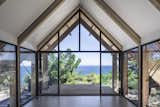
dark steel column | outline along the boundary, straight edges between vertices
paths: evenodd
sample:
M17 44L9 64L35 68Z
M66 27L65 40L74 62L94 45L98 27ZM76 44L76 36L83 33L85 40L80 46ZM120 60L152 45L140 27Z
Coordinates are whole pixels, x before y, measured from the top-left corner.
M139 68L139 105L137 106L142 107L143 107L143 102L142 104L143 100L142 98L143 92L142 93L143 87L143 46L140 45L139 48L138 56L139 56L138 60L139 58L138 62L139 66L138 64Z
M119 55L119 79L121 82L121 86L119 92L120 95L123 96L123 62L124 56L123 58L124 53L122 52L120 52Z
M38 79L39 81L38 77L39 79L39 53L37 52L35 53L36 57L35 55L36 67L36 98L39 94L39 84Z
M60 95L60 67L59 69L60 65L59 67L60 54L60 49L59 45L60 39L60 34L59 36L60 33L58 31L58 95Z
M16 107L20 107L20 46L18 46L20 45L16 46Z

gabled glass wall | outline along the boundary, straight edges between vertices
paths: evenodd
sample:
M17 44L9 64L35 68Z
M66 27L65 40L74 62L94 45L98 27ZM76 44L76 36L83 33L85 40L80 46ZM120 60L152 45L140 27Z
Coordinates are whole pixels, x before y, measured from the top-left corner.
M32 51L27 49L21 48L20 49L20 104L23 105L29 101L35 96L36 88L36 76L35 61L35 52Z
M41 72L39 72L39 82L40 94L44 94L48 95L46 94L58 95L58 53L54 52L56 53L41 53Z
M65 52L61 53L60 54L59 66L60 68L60 95L99 95L100 93L100 53L96 52L71 52L63 53ZM94 60L92 59L93 57L94 59Z
M119 55L120 49L90 20L84 13L79 10L78 12L74 14L68 22L63 26L40 48L39 53L40 57L39 58L40 62L39 67L39 87L40 95L101 95L99 94L105 95L109 95L107 94L114 95L119 93L120 86L119 75Z
M156 41L152 43L147 44L143 46L143 104L144 106L153 107L159 107L160 105L160 40L158 41Z
M0 107L10 107L8 106L12 107L16 106L16 47L13 45L2 42L0 42Z

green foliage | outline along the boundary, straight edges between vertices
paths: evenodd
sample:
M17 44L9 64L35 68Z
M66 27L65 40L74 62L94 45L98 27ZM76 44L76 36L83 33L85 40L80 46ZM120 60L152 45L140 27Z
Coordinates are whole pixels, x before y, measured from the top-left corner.
M76 72L71 73L73 74L69 73L69 76L66 83L64 84L73 84L71 85L80 84L99 84L100 82L100 76L98 74L94 73L89 74L85 75L82 75Z
M128 87L131 89L138 89L138 74L137 74L130 69L129 68L128 75Z
M107 74L102 74L102 84L106 86L110 86L111 88L112 84L112 72L108 72Z
M76 59L76 57L73 53L69 52L65 53L61 53L60 56L59 64L60 72L60 77L61 83L66 83L70 76L77 68L81 61L80 59ZM49 81L50 79L49 83L52 84L55 79L56 81L58 74L57 75L58 67L58 58L54 55L56 54L50 54L49 57L49 66L48 64L49 71L48 76L49 74Z
M99 84L100 82L100 75L95 73L91 73L89 74L83 75L77 72L76 71L76 70L81 62L81 59L77 58L76 58L75 54L71 53L72 52L68 52L66 53L61 53L60 56L59 64L60 72L60 80L61 84L68 84L72 85L81 84ZM58 57L54 54L49 54L49 60L48 64L49 72L48 70L49 80L49 84L51 85L53 84L56 79L57 81L58 73ZM103 74L102 79L103 84L108 85L106 86L110 85L111 87L112 83L112 72L110 72L106 74Z
M135 60L131 61L129 61L129 65L128 74L128 85L129 89L138 89L138 72L137 61Z
M4 74L0 75L0 84L7 86L9 85L10 81L10 77L8 73L6 74Z
M31 78L31 76L29 75L25 75L24 79L24 83L27 84L30 82Z

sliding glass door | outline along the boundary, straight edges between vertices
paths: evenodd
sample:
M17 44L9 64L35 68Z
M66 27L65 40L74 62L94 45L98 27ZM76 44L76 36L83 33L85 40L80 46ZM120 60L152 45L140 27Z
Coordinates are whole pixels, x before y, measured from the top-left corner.
M16 89L16 57L15 46L13 45L8 44L1 42L0 43L0 107L12 107L16 106L16 93L15 95Z
M118 54L120 50L118 46L111 41L106 34L99 29L82 11L77 11L73 17L58 30L55 34L41 46L39 52L40 56L39 79L40 94L44 95L48 94L53 95L97 95L114 94L118 93L119 89L119 54Z
M57 52L47 53L43 52L40 56L41 56L41 72L39 72L39 80L40 94L43 95L101 95L99 94L106 95L114 95L118 93L120 84L119 81L119 60L118 56L119 54L114 53L86 52L73 52L65 51L67 52L63 52L55 53Z
M36 79L35 64L35 53L29 50L22 48L20 48L20 96L21 94L20 98L20 102L22 106L23 105L32 99L35 95L36 89L36 85L35 83Z
M99 95L100 91L100 54L98 53L92 52L71 52L73 53L68 52L64 52L60 54L60 63L59 61L60 69L60 95Z
M41 72L39 74L40 79L39 77L40 89L41 89L40 92L41 94L45 94L56 95L58 94L58 68L59 70L58 65L58 54L56 53L45 53L41 54Z

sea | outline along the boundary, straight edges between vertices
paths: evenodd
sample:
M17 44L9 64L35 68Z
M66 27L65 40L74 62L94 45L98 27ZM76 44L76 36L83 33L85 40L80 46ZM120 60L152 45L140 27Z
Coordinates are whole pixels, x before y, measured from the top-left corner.
M83 75L89 74L92 73L100 74L100 66L79 66L76 71ZM102 74L105 73L111 72L112 70L112 66L102 66L101 69Z

